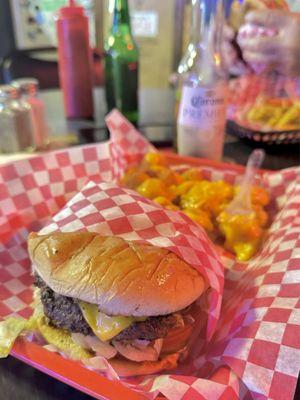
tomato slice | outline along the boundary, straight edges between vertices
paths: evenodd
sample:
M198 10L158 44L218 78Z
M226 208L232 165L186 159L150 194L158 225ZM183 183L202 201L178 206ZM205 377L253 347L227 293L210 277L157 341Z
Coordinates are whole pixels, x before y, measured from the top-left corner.
M185 326L181 328L174 329L170 331L166 338L164 338L162 347L161 354L171 354L176 352L181 349L187 344L189 339L191 335L192 329L193 326L191 324Z

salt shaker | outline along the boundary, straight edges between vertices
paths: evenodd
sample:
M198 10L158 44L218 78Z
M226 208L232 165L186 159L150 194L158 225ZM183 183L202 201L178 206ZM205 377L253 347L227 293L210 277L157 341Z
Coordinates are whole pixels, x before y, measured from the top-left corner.
M35 135L34 130L33 113L31 107L26 101L22 100L20 91L12 86L8 85L0 85L0 151L4 153L10 153L30 150L34 145L34 137Z
M35 138L34 136L35 147L39 149L44 147L48 136L48 127L46 122L45 111L45 106L43 101L39 95L39 84L37 79L33 78L23 78L12 81L12 85L19 90L22 94L24 99L31 107L33 112L34 122L34 128Z

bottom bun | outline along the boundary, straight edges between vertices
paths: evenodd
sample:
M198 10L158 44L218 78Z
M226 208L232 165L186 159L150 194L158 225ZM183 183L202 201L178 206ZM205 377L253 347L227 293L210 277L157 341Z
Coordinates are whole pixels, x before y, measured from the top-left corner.
M131 361L124 359L115 358L108 360L109 363L116 372L120 377L128 377L144 375L153 374L157 373L163 370L173 369L177 367L179 357L179 353L177 353L168 355L157 361L151 361L137 362Z

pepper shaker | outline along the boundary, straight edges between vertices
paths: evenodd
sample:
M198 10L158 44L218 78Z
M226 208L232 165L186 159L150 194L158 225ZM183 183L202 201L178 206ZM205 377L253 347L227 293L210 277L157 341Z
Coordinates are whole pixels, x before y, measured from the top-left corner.
M0 85L0 151L4 153L10 153L31 150L34 146L35 129L33 117L33 112L31 106L25 101L21 99L21 94L19 90L10 85Z

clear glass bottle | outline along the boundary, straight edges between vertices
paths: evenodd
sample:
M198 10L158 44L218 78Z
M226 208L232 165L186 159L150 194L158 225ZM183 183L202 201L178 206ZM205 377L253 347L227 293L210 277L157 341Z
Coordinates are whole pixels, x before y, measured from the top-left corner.
M34 131L35 135L34 140L35 146L38 150L44 147L46 143L48 135L48 127L46 121L45 110L45 106L42 100L39 95L39 83L37 79L33 78L23 78L12 81L12 86L21 91L24 99L31 107L33 112Z
M34 132L33 113L31 107L26 101L22 100L20 91L9 85L0 85L0 151L4 153L11 153L31 150L34 145Z
M200 17L199 6L200 0L191 0L191 15L190 22L189 39L189 43L187 48L178 66L176 73L175 85L176 87L175 103L175 107L174 111L175 121L177 121L179 108L182 92L182 87L184 79L187 73L191 70L194 65L195 60L197 53L197 46L200 40ZM175 133L173 146L176 152L177 150L177 133Z
M178 152L183 155L196 156L218 160L221 158L223 149L226 118L227 98L228 89L227 74L223 67L220 52L221 37L224 20L223 0L198 0L198 6L194 12L198 13L198 19L200 23L198 42L195 48L196 53L193 59L193 64L189 70L183 76L182 92L177 121L177 134Z

